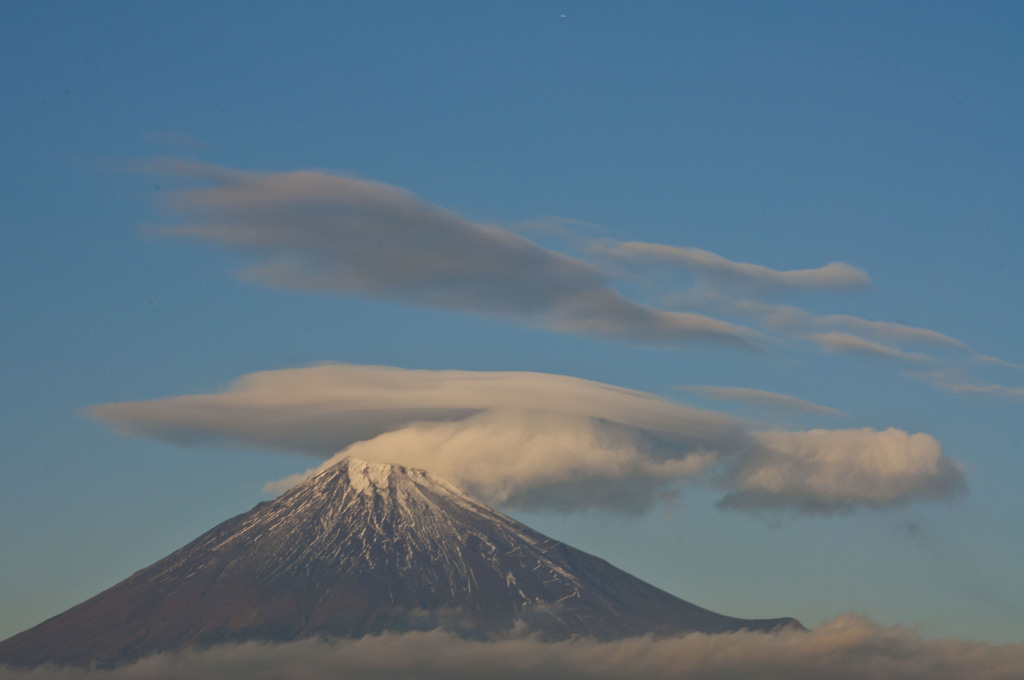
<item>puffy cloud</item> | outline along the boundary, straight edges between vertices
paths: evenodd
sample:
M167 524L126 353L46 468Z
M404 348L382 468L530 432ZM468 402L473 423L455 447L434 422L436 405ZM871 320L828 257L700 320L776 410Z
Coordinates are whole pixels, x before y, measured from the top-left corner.
M697 276L721 285L757 290L843 290L863 287L871 284L871 279L863 270L844 263L835 262L813 269L779 271L762 265L731 261L715 253L694 247L683 247L641 242L612 243L605 241L593 246L600 252L633 261L655 261L679 264Z
M791 508L810 512L890 505L951 495L962 487L963 473L928 434L909 435L899 430L816 431L811 433L749 433L742 423L723 414L687 407L641 392L571 377L536 373L408 370L388 367L324 364L311 367L254 373L238 379L222 393L189 395L139 402L110 403L90 408L89 415L123 432L183 443L223 440L291 452L315 454L326 460L339 453L379 462L397 462L424 468L447 478L493 504L572 509L593 506L629 511L643 510L702 474L725 488L727 506L745 508ZM273 486L279 489L304 477L299 475Z
M714 386L690 385L684 385L677 388L690 392L715 399L739 401L778 410L825 414L832 415L843 415L839 410L787 395L758 389Z
M879 508L903 503L912 498L946 498L964 490L964 471L958 464L944 455L938 442L926 433L911 434L892 428L880 432L870 428L839 430L813 430L806 432L764 431L753 435L762 446L729 472L729 491L720 503L726 507L749 509L790 507L813 513L845 511L864 506Z
M193 218L187 224L163 228L164 233L213 243L247 254L258 261L240 273L244 279L272 287L372 296L420 306L451 308L516 319L559 330L646 343L708 342L750 349L758 348L758 333L703 315L661 310L625 298L608 284L603 272L588 263L545 248L521 236L495 226L472 222L392 185L319 172L255 173L184 161L167 161L160 166L164 171L205 180L213 186L175 193L170 205Z
M417 423L386 433L368 441L357 442L308 472L267 486L270 491L282 490L350 455L371 462L393 463L428 469L488 503L507 507L528 506L571 510L593 506L632 512L644 511L665 495L673 495L682 480L701 475L717 456L714 451L668 444L641 429L613 424L597 418L533 411L488 411L457 422Z
M358 680L466 680L486 677L498 680L528 677L538 680L619 680L630 676L658 680L796 680L884 678L888 680L1014 680L1024 676L1024 644L991 645L952 639L931 640L904 626L885 627L865 617L843 615L811 631L783 631L771 634L743 632L720 635L694 634L677 638L657 639L646 637L601 643L586 638L549 644L528 638L485 642L461 640L440 632L383 635L345 641L312 639L277 645L252 643L220 646L201 651L157 655L111 671L45 667L27 671L4 671L10 680L170 680L186 677L257 680L288 678Z

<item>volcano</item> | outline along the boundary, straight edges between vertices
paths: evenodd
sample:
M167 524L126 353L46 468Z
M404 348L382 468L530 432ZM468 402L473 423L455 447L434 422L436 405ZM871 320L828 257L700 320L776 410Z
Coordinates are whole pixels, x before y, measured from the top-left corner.
M547 537L478 502L450 484L421 470L346 459L277 497L224 522L182 548L96 596L0 644L0 662L19 668L49 662L64 665L111 667L159 652L245 641L285 642L310 637L354 638L383 632L443 629L461 637L483 640L530 634L552 641L586 635L603 641L648 634L660 636L801 627L794 618L745 620L721 615L682 600L640 580L598 558Z

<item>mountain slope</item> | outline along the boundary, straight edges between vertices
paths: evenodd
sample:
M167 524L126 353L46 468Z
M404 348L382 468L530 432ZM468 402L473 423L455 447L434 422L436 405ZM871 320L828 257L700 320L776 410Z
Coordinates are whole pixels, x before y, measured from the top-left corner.
M481 638L533 632L551 640L580 635L609 639L652 633L662 635L699 631L710 633L800 625L792 619L742 620L707 611L653 587L595 557L544 536L487 507L424 471L347 459L278 497L219 525L177 551L91 599L0 644L0 663L32 665L47 661L77 665L112 665L160 651L246 640L287 641L310 636L356 637L381 632L444 628L464 637Z

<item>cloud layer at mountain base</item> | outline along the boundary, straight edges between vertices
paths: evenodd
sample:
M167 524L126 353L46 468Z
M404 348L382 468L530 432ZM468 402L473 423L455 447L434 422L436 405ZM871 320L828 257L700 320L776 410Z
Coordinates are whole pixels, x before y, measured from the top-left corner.
M505 678L621 680L632 676L658 680L821 680L862 680L869 677L890 680L1016 680L1024 676L1024 643L998 646L958 640L927 640L910 628L886 627L864 617L844 615L811 631L786 631L770 634L744 632L720 635L695 634L669 639L638 638L604 643L583 639L552 644L524 638L481 643L463 640L438 632L385 635L348 641L307 640L278 645L242 644L215 647L204 651L160 655L108 671L45 667L27 671L6 671L9 680L176 680L184 677L259 680L290 678L301 680L407 680Z
M123 432L181 443L223 440L288 452L314 454L329 464L344 454L375 462L395 462L426 469L446 478L491 504L572 510L590 507L641 512L699 478L724 490L723 506L741 509L786 509L817 513L841 512L861 507L882 508L914 501L950 498L964 489L964 472L931 435L895 430L817 430L809 432L750 432L742 422L722 414L671 403L653 395L572 377L536 373L408 370L388 367L323 364L302 368L256 373L241 377L224 392L99 405L88 410L92 417ZM304 478L300 473L270 487L279 490Z

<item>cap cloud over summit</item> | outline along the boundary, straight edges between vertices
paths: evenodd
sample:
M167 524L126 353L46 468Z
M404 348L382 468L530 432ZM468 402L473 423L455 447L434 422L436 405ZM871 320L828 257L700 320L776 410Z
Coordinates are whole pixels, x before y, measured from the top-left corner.
M492 504L569 509L595 507L628 512L643 511L692 482L705 481L723 489L725 507L758 510L791 510L821 514L955 497L964 490L964 471L929 434L867 428L802 432L753 432L743 422L719 413L683 406L649 394L567 376L537 373L409 370L390 367L324 364L301 368L248 374L221 393L179 396L149 401L104 404L88 409L91 416L124 432L182 443L227 440L281 451L314 454L330 463L347 455L426 468L453 480ZM270 486L279 491L315 472L314 468Z

